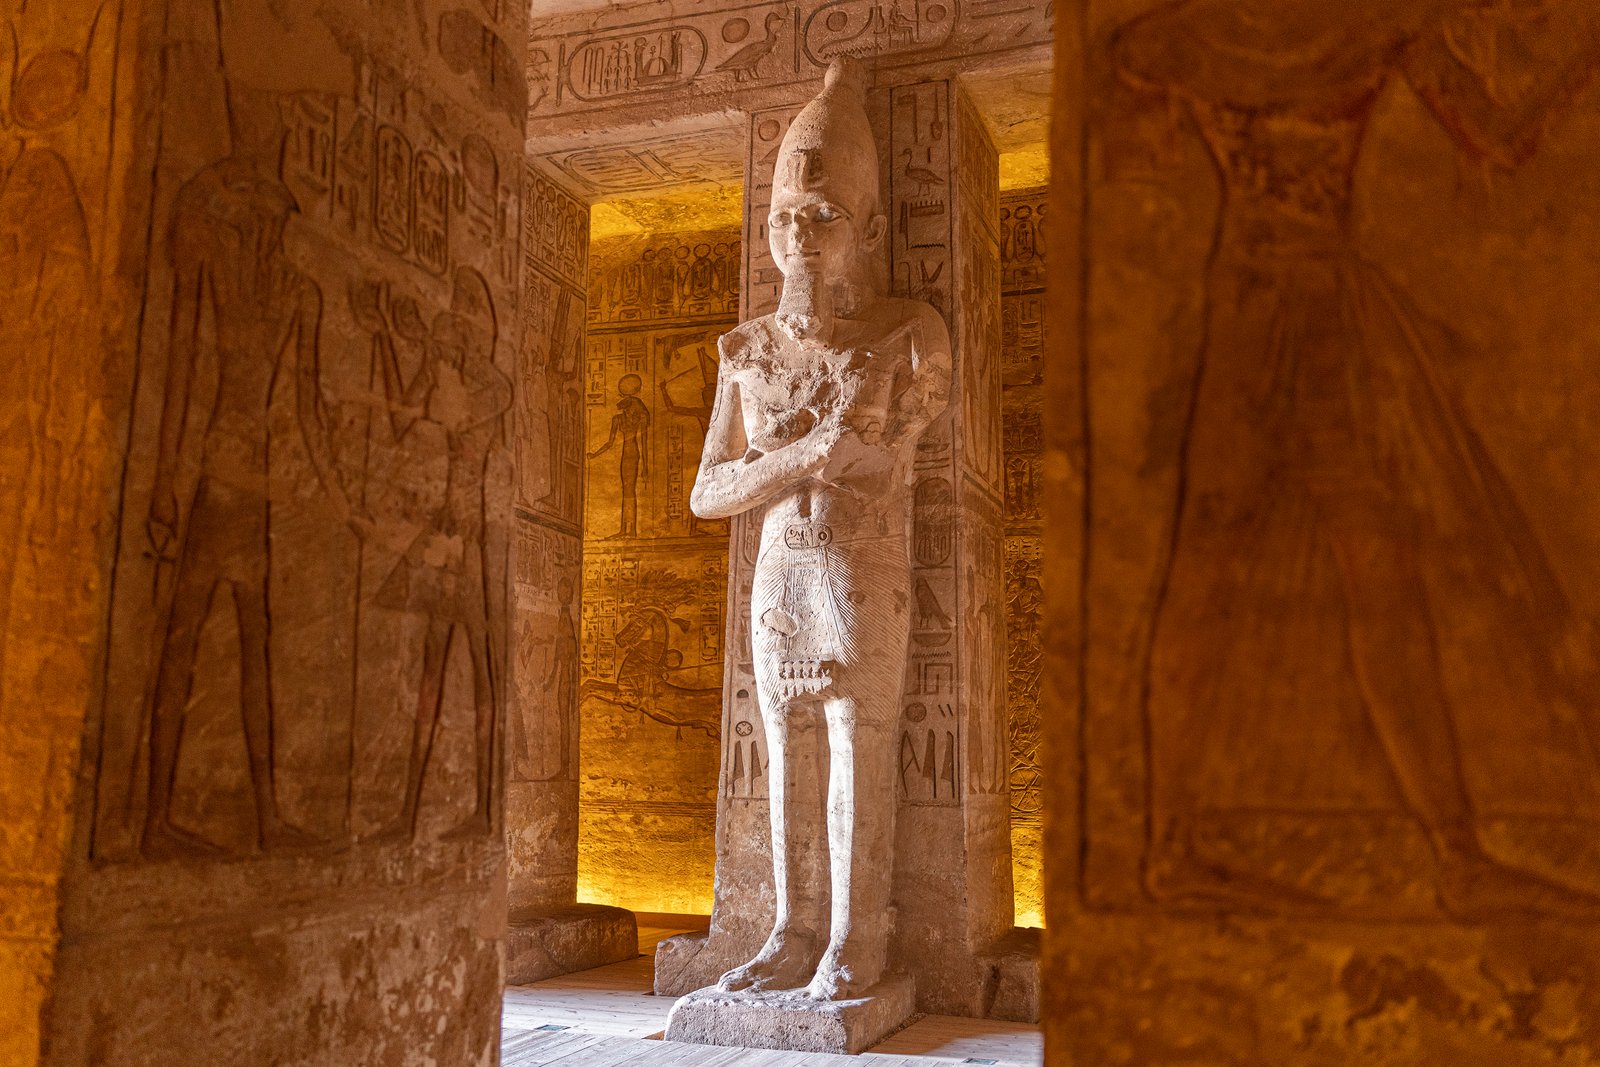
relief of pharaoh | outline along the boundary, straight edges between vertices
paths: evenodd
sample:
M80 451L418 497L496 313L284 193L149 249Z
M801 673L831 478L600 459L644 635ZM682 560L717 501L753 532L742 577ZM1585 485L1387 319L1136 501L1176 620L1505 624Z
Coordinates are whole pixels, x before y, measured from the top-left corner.
M770 809L777 904L773 931L755 958L721 977L723 990L800 990L823 1001L856 997L879 982L886 964L894 813L894 746L909 628L909 475L918 435L948 402L951 356L948 332L939 314L926 303L884 297L874 290L875 267L887 226L880 209L877 155L856 70L837 61L828 71L823 92L800 112L782 142L775 169L769 224L770 249L785 278L778 312L742 324L721 339L718 390L690 508L703 520L749 513L762 527L751 600L752 643L758 694L769 750ZM828 759L826 798L817 762Z

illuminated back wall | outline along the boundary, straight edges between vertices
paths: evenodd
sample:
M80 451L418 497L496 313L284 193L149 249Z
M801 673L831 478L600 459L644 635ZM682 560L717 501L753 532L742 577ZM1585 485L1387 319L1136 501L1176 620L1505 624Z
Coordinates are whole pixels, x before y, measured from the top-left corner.
M737 218L717 229L610 236L632 227L615 206L601 205L595 210L590 270L584 399L587 433L582 643L580 898L645 912L708 913L711 905L725 612L727 524L697 520L687 507L714 393L717 337L738 323L739 241ZM1039 471L1043 333L1043 189L1005 193L1001 219L1007 607L1014 884L1018 925L1042 925L1040 827L1042 772L1038 761L1039 617L1041 604Z

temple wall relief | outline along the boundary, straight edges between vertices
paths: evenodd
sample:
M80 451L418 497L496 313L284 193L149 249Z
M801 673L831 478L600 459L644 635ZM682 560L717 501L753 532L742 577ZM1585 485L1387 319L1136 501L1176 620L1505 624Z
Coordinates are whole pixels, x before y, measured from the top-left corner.
M597 243L589 276L588 342L582 383L588 460L584 506L582 661L583 752L580 875L585 896L647 911L702 912L709 909L721 710L728 523L697 519L687 508L717 381L717 338L736 323L739 265L736 233L708 232L611 239Z
M1600 903L1594 630L1600 609L1592 422L1597 409L1587 293L1598 278L1593 183L1572 180L1600 160L1600 27L1591 4L1365 4L1358 24L1346 4L1162 3L1089 3L1063 24L1062 63L1076 64L1073 34L1083 31L1089 92L1081 155L1065 145L1050 253L1077 257L1052 275L1050 411L1047 660L1050 764L1084 771L1045 782L1062 873L1051 892L1053 1036L1063 1063L1582 1063L1600 1055L1594 946ZM1054 228L1069 212L1088 221L1082 236Z

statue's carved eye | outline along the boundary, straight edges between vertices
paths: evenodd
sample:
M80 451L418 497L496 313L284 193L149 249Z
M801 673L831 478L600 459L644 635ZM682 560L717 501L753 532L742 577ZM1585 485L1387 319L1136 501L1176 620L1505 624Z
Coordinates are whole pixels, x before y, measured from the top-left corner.
M835 220L839 217L837 212L825 205L818 208L816 212L816 217L818 221L825 222L830 222Z
M769 221L771 225L778 227L784 227L789 225L791 221L791 215L787 212L781 212L772 216Z

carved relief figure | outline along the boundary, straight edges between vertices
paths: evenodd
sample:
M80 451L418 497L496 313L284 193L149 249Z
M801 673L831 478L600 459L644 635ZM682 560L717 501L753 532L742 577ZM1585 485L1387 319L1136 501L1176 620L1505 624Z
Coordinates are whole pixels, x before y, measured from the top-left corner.
M880 981L886 964L896 771L896 736L911 619L910 471L920 431L947 405L952 349L943 319L926 303L882 297L874 289L875 258L888 228L878 204L877 154L854 67L841 62L829 68L823 93L795 118L778 153L768 225L771 251L785 278L778 312L745 323L722 338L717 400L690 506L704 519L749 514L762 527L750 609L756 686L768 743L771 824L777 904L775 927L756 957L721 978L724 990L799 989L820 1000L857 996ZM829 762L826 800L814 769L826 750Z
M84 433L81 405L89 400L88 388L63 379L63 367L71 365L71 354L95 343L81 335L92 318L84 305L94 291L88 223L71 167L46 141L51 134L76 118L89 77L89 43L81 53L54 49L23 57L15 66L0 67L7 74L9 109L0 100L0 351L13 379L0 400L0 485L18 484L3 496L15 505L0 511L0 544L16 545L30 502L42 519L37 536L43 536L64 518L57 507L68 493L75 465L65 458L68 447ZM8 632L14 563L0 563L0 635ZM6 25L8 36L15 62L16 29ZM0 640L0 685L4 678L5 647Z
M702 444L709 426L710 415L715 401L717 373L717 365L706 344L696 344L695 348L696 364L661 382L659 386L662 403L669 415L694 420L700 433ZM681 379L692 375L698 378L699 387L695 392L698 403L681 404L674 397L672 387ZM702 532L702 520L690 510L688 517L688 531L691 536ZM666 370L671 371L672 352L666 354Z
M608 437L604 444L589 453L589 458L597 458L616 446L620 437L619 481L621 492L621 514L617 537L637 537L639 533L638 520L638 486L641 475L648 476L649 452L648 441L651 419L649 409L639 395L644 383L639 375L630 373L622 377L618 384L617 412L611 419Z
M1485 846L1463 773L1458 724L1440 664L1440 641L1466 618L1483 627L1481 652L1521 679L1544 679L1541 701L1592 710L1596 676L1569 655L1579 620L1514 493L1452 387L1446 358L1459 342L1423 314L1388 276L1356 252L1351 226L1354 175L1374 108L1390 80L1403 77L1462 149L1509 168L1528 157L1551 119L1592 78L1599 49L1592 5L1572 2L1329 5L1318 0L1177 0L1121 28L1112 48L1129 85L1184 107L1212 153L1224 195L1207 278L1208 323L1185 437L1176 528L1149 640L1146 711L1152 757L1146 888L1155 898L1273 905L1328 903L1268 871L1244 869L1210 850L1194 831L1205 801L1197 782L1235 747L1310 728L1283 720L1315 710L1316 687L1353 675L1359 700L1405 804L1425 829L1437 863L1436 892L1445 911L1463 920L1517 911L1591 913L1600 896L1501 860ZM1495 82L1494 51L1466 48L1475 39L1514 41L1528 77ZM1313 616L1344 621L1317 640L1298 622Z
M493 363L497 326L492 300L481 276L470 268L460 268L455 276L450 310L439 314L432 323L423 365L411 382L403 382L396 362L385 366L385 389L401 438L421 419L438 424L447 440L448 463L443 504L413 540L376 595L375 602L387 608L418 613L428 619L403 807L392 833L415 833L423 784L439 728L451 649L458 638L465 640L472 670L475 717L475 783L473 812L458 830L466 834L489 831L495 750L495 717L501 684L496 667L497 637L490 628L489 567L486 548L486 482L491 452L501 441L502 417L512 403L512 383Z
M549 669L543 679L544 694L556 705L559 722L559 757L553 778L567 778L574 748L572 733L577 713L578 667L580 659L580 650L573 610L575 590L571 577L563 576L558 580L557 597L560 611Z
M333 469L318 378L318 336L322 309L319 287L290 263L283 248L283 229L298 205L286 187L263 166L237 152L201 170L178 191L166 244L175 277L168 375L160 428L158 466L146 528L150 549L158 559L156 603L165 605L156 631L157 667L151 707L149 797L142 847L147 856L211 847L170 822L171 799L187 703L196 680L198 643L207 614L217 602L230 603L237 620L241 710L256 812L258 842L262 849L305 842L307 837L281 819L274 789L274 710L269 671L270 616L269 453L274 446L267 416L275 384L286 367L293 373L295 407L306 450L323 487L344 515L352 512ZM236 123L243 93L229 96ZM270 128L271 116L249 116Z
M632 574L633 581L622 581L617 568L600 565L589 572L600 605L615 598L615 607L605 611L609 625L615 627L606 641L604 628L593 632L596 643L615 647L615 663L596 662L594 674L581 685L582 700L602 702L673 728L679 741L685 730L699 731L712 740L720 735L722 689L717 655L721 648L701 648L696 663L686 664L682 644L697 635L695 621L684 614L697 606L719 616L705 588L711 582L687 578L671 567L639 566ZM690 561L687 566L700 570L706 563ZM710 624L714 632L719 632L720 617Z
M721 686L685 684L678 676L686 673L694 677L702 673L698 668L684 668L682 651L671 647L671 633L674 628L687 633L692 624L656 606L646 606L633 611L614 637L620 659L613 682L593 680L584 685L584 697L606 701L674 728L680 740L684 729L700 730L710 739L720 735Z

